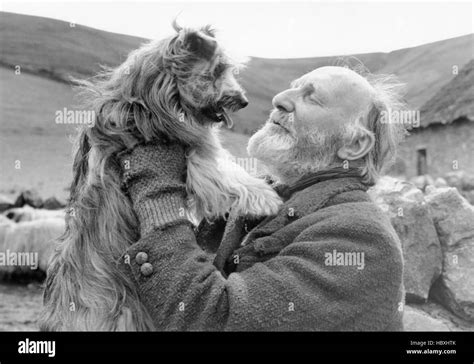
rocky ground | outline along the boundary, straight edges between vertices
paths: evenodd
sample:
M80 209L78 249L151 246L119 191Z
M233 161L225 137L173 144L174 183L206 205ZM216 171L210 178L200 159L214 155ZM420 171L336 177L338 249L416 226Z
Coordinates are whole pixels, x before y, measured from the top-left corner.
M36 320L41 309L42 301L42 290L39 284L33 283L26 285L8 284L0 283L0 331L37 331ZM428 302L428 303L417 305L413 304L405 307L405 329L411 331L474 331L474 325L457 317L436 303Z
M404 325L405 331L474 331L474 324L471 323L456 316L440 305L433 302L429 302L422 304L413 304L405 307L404 320Z

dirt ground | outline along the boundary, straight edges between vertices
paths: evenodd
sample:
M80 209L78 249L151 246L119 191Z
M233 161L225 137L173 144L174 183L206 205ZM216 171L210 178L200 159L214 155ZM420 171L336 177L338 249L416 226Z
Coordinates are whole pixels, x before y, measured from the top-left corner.
M38 284L32 283L27 285L5 284L0 282L0 331L38 331L36 324L36 320L41 309L42 303L42 288Z
M38 331L36 321L41 309L42 303L42 287L37 283L31 283L27 285L10 284L0 283L0 331ZM440 306L432 303L427 303L422 305L411 305L414 307L424 311L433 317L439 319L448 326L451 331L474 331L473 325L469 324L455 316Z

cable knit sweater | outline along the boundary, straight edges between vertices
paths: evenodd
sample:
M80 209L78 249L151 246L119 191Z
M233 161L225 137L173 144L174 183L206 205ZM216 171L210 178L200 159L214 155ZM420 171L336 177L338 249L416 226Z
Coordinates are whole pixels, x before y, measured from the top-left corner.
M142 227L142 238L128 249L120 266L136 282L140 295L152 318L157 330L226 330L251 331L268 330L361 331L402 330L402 321L404 294L402 279L403 266L400 242L389 221L367 195L365 186L356 178L342 178L320 182L293 194L284 204L277 215L255 220L232 215L226 220L218 220L211 224L203 222L197 229L182 216L180 207L185 205L183 191L179 183L163 184L162 178L150 177L150 171L159 166L159 160L155 165L131 164L136 167L126 174L125 180Z

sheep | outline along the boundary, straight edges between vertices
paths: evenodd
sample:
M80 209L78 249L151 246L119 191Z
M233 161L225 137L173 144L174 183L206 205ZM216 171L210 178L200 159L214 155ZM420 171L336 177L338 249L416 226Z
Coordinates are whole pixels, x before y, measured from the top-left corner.
M54 249L55 241L65 230L65 221L61 218L55 218L39 219L25 222L15 223L3 216L0 216L0 276L10 276L17 273L30 275L36 270L46 272L48 263Z
M26 205L24 207L12 208L4 212L4 216L16 222L22 222L31 221L39 219L56 218L60 218L64 219L65 215L65 211L61 209L62 210L56 210L36 209L30 206Z

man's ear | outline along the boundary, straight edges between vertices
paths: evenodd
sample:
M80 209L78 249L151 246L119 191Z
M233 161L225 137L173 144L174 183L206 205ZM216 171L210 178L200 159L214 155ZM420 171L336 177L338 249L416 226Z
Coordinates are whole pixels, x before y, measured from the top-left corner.
M350 141L346 143L337 151L337 155L340 159L345 160L356 160L360 159L370 152L370 151L374 146L375 142L375 138L372 132L367 131L366 133L361 133Z

